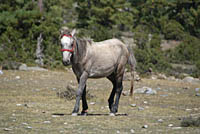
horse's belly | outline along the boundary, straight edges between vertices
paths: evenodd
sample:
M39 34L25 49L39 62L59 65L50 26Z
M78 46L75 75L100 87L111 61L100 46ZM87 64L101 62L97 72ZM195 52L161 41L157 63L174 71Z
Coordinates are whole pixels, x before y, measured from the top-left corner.
M113 73L115 69L115 67L113 66L108 67L102 66L98 66L96 67L92 67L89 73L89 78L97 78L106 77Z

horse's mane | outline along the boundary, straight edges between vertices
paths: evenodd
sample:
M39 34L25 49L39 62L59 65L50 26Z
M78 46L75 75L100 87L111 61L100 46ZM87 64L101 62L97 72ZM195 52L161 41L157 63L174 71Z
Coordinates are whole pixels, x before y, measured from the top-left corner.
M77 63L85 57L87 49L87 43L89 43L87 40L83 39L78 39L75 37L74 37L76 44L75 53L76 54L72 56L74 56L74 60L76 60L73 62Z

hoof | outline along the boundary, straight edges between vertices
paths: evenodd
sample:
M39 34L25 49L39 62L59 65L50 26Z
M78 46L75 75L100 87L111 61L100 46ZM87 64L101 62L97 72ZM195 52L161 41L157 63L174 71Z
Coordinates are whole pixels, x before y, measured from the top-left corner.
M85 110L81 112L82 117L83 116L87 116L88 112L88 110Z
M81 113L81 116L87 116L89 114L85 113Z
M109 116L115 116L115 113L110 113Z
M79 114L77 113L72 113L72 116L77 116Z

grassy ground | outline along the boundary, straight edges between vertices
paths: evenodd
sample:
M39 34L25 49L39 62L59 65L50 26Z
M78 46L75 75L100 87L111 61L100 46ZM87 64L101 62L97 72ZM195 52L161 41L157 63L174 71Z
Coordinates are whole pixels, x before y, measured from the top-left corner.
M200 127L180 127L181 119L189 116L200 117L200 97L195 96L195 88L200 87L200 84L194 84L163 80L159 80L143 79L135 84L135 88L147 86L157 90L157 94L155 95L136 94L132 97L126 96L122 96L120 100L118 116L112 117L109 116L109 109L107 105L107 100L111 91L111 83L106 79L100 79L88 80L88 89L90 93L96 97L88 100L89 106L89 111L90 115L85 117L82 116L72 117L71 114L75 101L68 101L64 99L60 99L56 94L57 92L61 92L65 90L68 83L76 83L73 73L60 71L48 71L44 72L30 71L4 71L4 75L0 75L0 133L10 133L17 134L28 133L32 134L39 133L43 134L48 133L56 134L61 133L92 134L96 133L113 134L119 133L124 134L134 133L141 134L147 133L158 134L162 133L179 134L181 133L196 134L200 133ZM130 81L124 81L124 90L129 90L130 86ZM136 104L136 107L133 107L129 104ZM147 124L147 129L142 127Z

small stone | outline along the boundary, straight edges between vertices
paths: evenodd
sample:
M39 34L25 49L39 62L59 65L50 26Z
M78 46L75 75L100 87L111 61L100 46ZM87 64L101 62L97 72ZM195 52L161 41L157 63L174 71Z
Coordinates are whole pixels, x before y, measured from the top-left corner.
M200 94L200 93L196 93L196 97L197 95L199 98Z
M176 130L182 129L182 127L174 127L171 129Z
M192 111L192 109L186 109L186 111Z
M52 115L53 118L61 117L57 115Z
M50 124L52 122L50 121L44 121L44 124Z
M78 114L76 113L72 113L72 116L78 116Z
M13 129L8 128L4 128L4 131L11 131Z
M130 130L131 133L135 133L135 130L133 129Z
M117 134L121 133L119 132L121 131L117 130Z
M141 127L147 129L148 127L148 125L145 125Z
M163 123L163 119L158 119L159 124L160 123Z
M28 129L32 129L32 127L30 126L25 127Z
M142 102L145 104L148 104L148 102L146 101Z
M20 79L20 76L16 76L16 79Z
M114 113L110 113L109 116L115 116L115 114Z
M158 77L156 78L161 79L167 79L166 75L164 74L158 74Z
M153 95L157 94L157 91L152 89L153 88L147 87L141 87L143 88L139 88L135 90L134 89L134 93L139 94L146 94Z
M94 105L96 103L94 102L90 102L90 105Z
M136 107L136 104L130 104L131 107Z
M19 70L22 71L27 71L27 65L26 64L22 64L19 66Z
M1 69L0 71L0 75L3 75L3 71Z
M22 125L26 125L27 127L28 123L24 123L26 122L22 123Z
M174 125L173 124L169 124L168 127L173 127Z
M16 106L22 106L22 104L16 104Z
M145 109L142 107L138 107L138 111L143 111Z
M57 88L52 88L53 91L57 90L55 89Z

